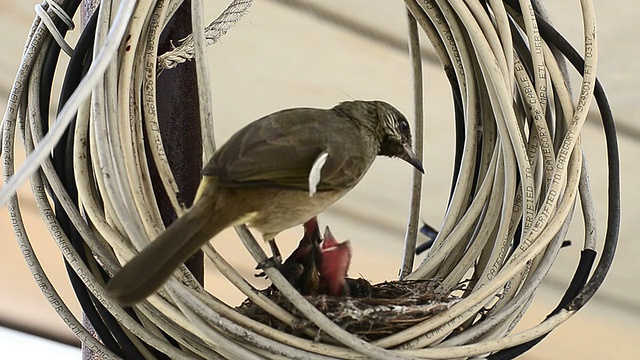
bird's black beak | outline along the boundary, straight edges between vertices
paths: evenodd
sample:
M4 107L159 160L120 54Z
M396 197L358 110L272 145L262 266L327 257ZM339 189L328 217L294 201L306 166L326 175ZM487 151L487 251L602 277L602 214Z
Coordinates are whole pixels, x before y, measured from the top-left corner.
M409 146L408 144L403 146L404 150L404 154L401 158L410 164L416 169L422 173L424 174L424 169L422 163L412 149L410 145Z

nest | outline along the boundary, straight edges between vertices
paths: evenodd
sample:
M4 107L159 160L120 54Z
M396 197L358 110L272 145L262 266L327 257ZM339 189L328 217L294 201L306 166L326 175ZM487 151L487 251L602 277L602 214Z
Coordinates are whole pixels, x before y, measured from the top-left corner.
M373 341L396 333L409 328L446 310L451 306L459 301L459 297L452 295L452 291L446 291L441 288L439 282L434 280L422 280L418 281L387 281L371 286L370 297L348 297L321 295L310 295L304 297L326 316L340 327L366 341ZM301 322L297 327L292 327L282 322L248 299L235 309L242 314L264 324L281 331L299 336L304 336L304 330L313 325L308 322ZM262 291L267 297L286 310L299 317L304 317L290 302L283 294L274 287L270 287Z

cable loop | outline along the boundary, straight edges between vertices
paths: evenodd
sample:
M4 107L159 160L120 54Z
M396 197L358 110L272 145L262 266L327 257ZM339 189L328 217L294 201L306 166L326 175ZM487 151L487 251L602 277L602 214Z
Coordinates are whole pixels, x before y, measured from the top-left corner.
M67 55L71 56L73 52L72 47L65 41L63 36L57 28L51 17L44 8L40 4L36 4L34 8L35 12L40 17L47 28L60 47ZM51 0L46 0L50 8L67 26L71 31L76 26L68 15L62 10L58 4Z
M59 4L52 0L46 0L47 3L54 12L67 26L68 30L72 31L73 30L75 29L75 25L72 18L61 8Z

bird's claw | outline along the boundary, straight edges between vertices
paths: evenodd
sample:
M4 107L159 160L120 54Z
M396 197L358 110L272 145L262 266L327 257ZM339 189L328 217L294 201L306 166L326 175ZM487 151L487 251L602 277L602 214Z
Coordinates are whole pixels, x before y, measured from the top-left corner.
M256 270L264 270L264 269L272 267L277 269L278 268L282 265L282 260L281 256L274 256L258 263L256 267ZM260 276L260 274L257 275Z

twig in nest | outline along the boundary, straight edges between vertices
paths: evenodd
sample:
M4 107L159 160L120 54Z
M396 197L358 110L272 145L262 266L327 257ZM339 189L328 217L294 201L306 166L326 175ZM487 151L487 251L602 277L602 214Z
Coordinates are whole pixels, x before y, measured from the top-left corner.
M365 298L341 297L323 295L315 296L306 296L307 300L334 322L351 333L367 341L372 341L399 332L423 321L447 309L460 299L439 289L439 283L435 281L394 281L381 283L372 286L372 296ZM301 335L301 329L294 329L284 324L247 299L237 310L241 313L255 320L287 333ZM267 296L281 307L297 316L302 316L277 289L270 288L263 291Z

